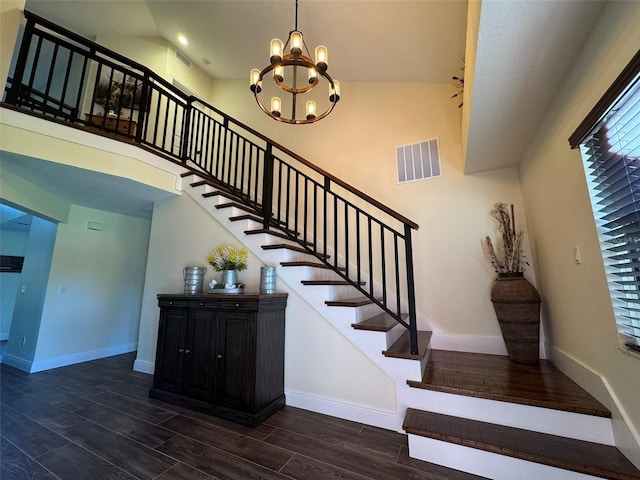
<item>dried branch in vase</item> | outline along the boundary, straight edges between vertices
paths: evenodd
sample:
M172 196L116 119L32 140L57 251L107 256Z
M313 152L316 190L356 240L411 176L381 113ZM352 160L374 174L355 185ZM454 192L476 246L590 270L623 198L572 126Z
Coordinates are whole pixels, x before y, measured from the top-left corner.
M501 273L510 273L523 272L526 264L522 250L522 245L524 234L524 230L516 231L513 205L510 206L505 203L496 203L490 213L497 223L501 241L494 246L490 236L485 236L486 248L487 254L496 272Z

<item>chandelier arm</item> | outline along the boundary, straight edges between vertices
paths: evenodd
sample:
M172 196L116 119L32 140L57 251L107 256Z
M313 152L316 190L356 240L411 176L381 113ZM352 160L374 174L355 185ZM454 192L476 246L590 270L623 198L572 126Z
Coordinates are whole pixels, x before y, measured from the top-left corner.
M270 64L261 71L258 78L258 82L261 82L264 78L266 74L280 66L293 66L294 70L298 66L309 68L314 68L315 64L308 58L303 56L295 57L287 55L283 61L274 64ZM313 81L306 86L299 89L295 86L292 88L287 85L282 81L275 77L274 78L275 83L283 90L289 93L305 93L319 84L319 77L314 78ZM335 85L326 72L320 75L327 79L332 86L333 87Z
M260 100L257 92L253 92L257 103L261 110L267 115L273 119L283 123L299 125L304 124L311 124L324 118L332 112L339 100L339 97L330 102L330 106L322 113L318 115L312 119L290 119L285 117L274 115Z

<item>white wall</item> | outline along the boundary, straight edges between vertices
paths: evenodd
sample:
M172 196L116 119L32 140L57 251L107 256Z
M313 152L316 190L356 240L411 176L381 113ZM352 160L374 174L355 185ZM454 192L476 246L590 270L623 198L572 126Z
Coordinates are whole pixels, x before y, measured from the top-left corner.
M0 340L8 340L16 299L22 279L22 273L18 273L0 272ZM3 228L0 231L0 254L12 256L24 256L26 249L29 231L14 231Z
M447 85L346 83L342 85L342 97L332 115L314 125L294 126L273 121L259 110L246 82L216 80L212 92L213 103L221 109L297 153L420 225L420 229L413 233L418 311L429 321L430 326L449 335L472 337L464 348L498 348L501 354L505 352L489 295L494 273L482 250L482 240L486 234L494 235L496 229L488 214L495 202L514 203L519 224L526 225L517 169L513 168L475 175L463 175L461 148L461 110L457 108L459 102L450 98L454 88ZM400 185L396 183L395 146L439 138L443 173L441 178ZM535 283L534 270L530 268L526 276ZM447 342L449 348L455 348L455 343ZM525 249L530 259L528 244ZM433 342L438 345L437 334Z
M37 346L34 357L33 371L49 368L84 360L86 356L101 356L135 350L137 339L147 255L150 221L109 212L72 205L68 223L59 225L43 310ZM101 231L89 230L86 225L89 221L101 224Z
M45 299L45 292L49 275L56 235L57 224L34 216L32 223L25 250L25 259L21 279L21 285L25 288L24 293L20 293L16 299L7 349L3 362L25 371L30 371L36 347L39 332L41 316Z
M276 291L289 293L286 315L285 388L296 393L354 404L387 411L395 409L395 388L393 382L291 290L282 282L278 282ZM206 261L206 255L217 246L227 244L240 247L241 243L187 195L156 203L153 216L139 339L138 354L134 369L152 374L155 357L159 311L156 297L157 293L182 293L184 289L182 271L185 266L207 266L205 284L215 276L219 281L220 274L213 271ZM249 269L239 273L239 280L246 284L246 291L258 291L261 261L251 253L248 261Z
M640 2L607 2L604 11L552 107L546 116L520 168L524 195L540 288L547 314L554 357L562 368L572 369L573 377L595 392L602 391L600 397L614 412L614 425L624 418L635 434L635 439L617 431L619 446L640 465L640 407L640 358L623 353L620 349L601 253L579 150L569 149L568 138L637 51L640 40ZM575 264L573 250L578 245L581 251L582 265ZM606 389L614 401L609 400Z

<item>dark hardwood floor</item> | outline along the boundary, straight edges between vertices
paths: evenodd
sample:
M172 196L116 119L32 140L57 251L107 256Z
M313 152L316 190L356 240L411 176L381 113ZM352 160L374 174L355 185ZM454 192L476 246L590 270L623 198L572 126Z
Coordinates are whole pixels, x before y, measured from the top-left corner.
M404 480L471 480L479 477L408 458L407 441L404 435L287 406L257 428L250 428L147 398L153 377L132 371L133 353L29 375L3 364L1 371L1 416L0 420L1 458L0 479L5 480L30 479L59 479L82 480L102 479L213 480L285 479Z

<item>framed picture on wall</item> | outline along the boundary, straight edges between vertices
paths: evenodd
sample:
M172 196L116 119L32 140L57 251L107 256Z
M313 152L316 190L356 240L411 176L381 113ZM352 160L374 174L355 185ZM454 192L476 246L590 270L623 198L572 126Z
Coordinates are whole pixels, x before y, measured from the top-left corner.
M105 66L101 71L99 81L94 94L94 102L102 106L109 105L113 107L114 103L119 109L139 109L142 96L142 81L126 74L122 71L116 70Z

